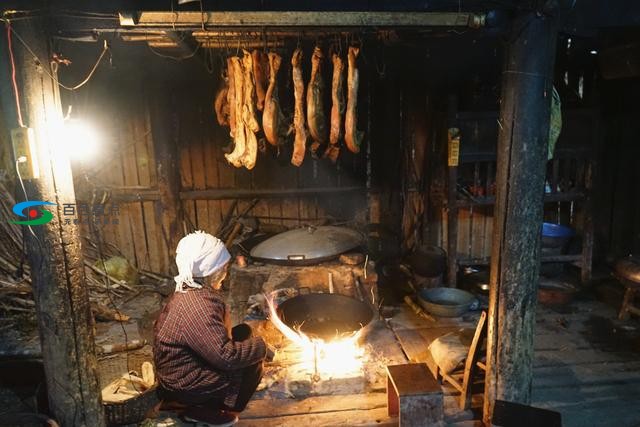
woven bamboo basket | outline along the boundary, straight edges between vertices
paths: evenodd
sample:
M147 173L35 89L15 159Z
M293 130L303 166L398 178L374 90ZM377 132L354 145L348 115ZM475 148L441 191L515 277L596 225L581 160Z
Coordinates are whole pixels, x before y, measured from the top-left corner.
M110 426L139 423L145 419L147 414L159 401L156 391L157 387L155 386L126 401L115 403L103 403L105 414L106 423ZM140 373L142 364L147 361L152 362L153 359L151 346L146 346L138 350L123 352L101 357L98 360L98 375L100 387L104 387L127 372L134 371Z

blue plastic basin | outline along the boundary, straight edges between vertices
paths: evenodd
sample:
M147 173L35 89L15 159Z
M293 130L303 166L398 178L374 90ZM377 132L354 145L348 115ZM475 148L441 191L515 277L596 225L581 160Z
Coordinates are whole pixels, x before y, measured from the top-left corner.
M542 236L547 237L552 237L565 238L572 237L575 233L573 229L569 227L557 224L544 222L542 226Z

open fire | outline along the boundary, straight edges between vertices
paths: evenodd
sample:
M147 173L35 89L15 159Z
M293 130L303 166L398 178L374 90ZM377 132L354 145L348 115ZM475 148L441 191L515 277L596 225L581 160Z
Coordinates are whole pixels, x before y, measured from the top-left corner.
M326 340L309 336L301 331L302 325L298 325L295 329L288 326L279 317L273 296L267 298L271 322L282 334L299 348L302 367L312 378L316 382L322 379L337 378L349 378L362 376L365 362L365 349L358 344L361 330L347 335L337 333L334 338Z

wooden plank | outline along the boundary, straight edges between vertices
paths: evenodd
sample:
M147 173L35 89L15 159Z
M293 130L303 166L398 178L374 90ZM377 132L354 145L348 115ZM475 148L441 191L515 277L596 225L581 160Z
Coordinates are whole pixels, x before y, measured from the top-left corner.
M204 149L205 183L207 189L212 188L217 188L219 185L217 149L216 139L221 130L215 123L210 111L199 108L200 120L201 138ZM207 201L208 215L208 226L207 231L212 234L218 229L221 223L223 213L221 207L221 202L218 200ZM210 102L205 105L210 105Z
M484 248L486 239L485 230L485 225L486 219L484 207L474 207L471 212L471 220L472 224L470 234L471 246L470 253L472 257L484 256ZM474 185L476 189L482 188L481 169L483 169L481 163L475 163L474 168Z
M186 130L189 139L193 141L190 147L191 162L193 181L193 186L194 190L206 190L205 157L204 142L201 137L201 119L199 114L194 114L192 119L188 123L190 124ZM195 215L197 228L201 230L209 230L209 217L207 201L195 199Z
M125 151L126 147L130 145L129 136L123 126L123 118L121 114L114 114L111 121L112 127L117 136L117 142L114 147L115 155L115 160L113 163L113 182L118 185L125 185L125 170L124 172ZM135 260L135 250L133 244L133 236L129 220L129 213L127 205L111 200L110 205L118 205L119 215L114 218L119 223L115 226L117 239L114 243L120 250L123 256L132 262ZM119 104L113 111L122 111Z
M283 220L283 225L289 228L293 228L299 226L300 222L298 206L299 201L295 198L290 197L282 199L282 216L286 218L293 218L290 220Z
M618 386L613 387L609 386L589 390L593 393L578 393L575 388L564 388L556 390L545 390L541 398L537 397L539 393L535 389L533 393L534 399L531 405L560 411L561 413L564 427L581 427L585 425L598 426L635 426L640 416L637 403L639 396L630 388L623 389Z
M156 182L152 179L152 172L155 179L155 160L152 147L149 111L147 103L144 103L144 108L140 108L140 119L134 122L133 132L132 136L138 147L136 153L136 159L139 182L140 186L149 187ZM162 230L156 227L156 216L154 202L142 202L141 207L144 229L145 240L148 248L148 255L149 263L148 268L152 271L164 271L165 258L162 241L158 238L162 236Z
M454 332L460 329L459 327L444 326L446 327L425 328L417 329L400 329L394 330L398 338L405 353L411 362L425 362L429 359L430 353L429 355L428 347L432 341L441 336L451 332Z
M193 180L190 165L190 156L189 149L183 147L181 151L181 170L186 172L187 177L183 174L181 182L184 190L179 193L182 200L225 200L238 199L271 198L312 197L318 195L332 196L341 195L348 196L353 193L364 194L365 188L360 186L319 188L310 187L306 188L264 189L236 188L222 183L220 188L197 190L186 189L185 184ZM155 201L160 199L160 194L156 189L132 185L121 185L117 186L109 185L107 186L98 186L96 190L109 192L111 200L122 202ZM88 200L92 195L80 189L78 200ZM220 180L224 177L228 178L227 171L220 174ZM223 163L218 162L219 166Z
M573 255L569 254L567 255L546 255L540 257L540 262L544 263L563 262L576 262L582 260L582 254L577 254ZM490 264L491 258L487 257L485 258L462 258L458 259L458 264L461 266L486 265Z
M179 140L184 142L180 145L181 181L182 186L181 191L186 191L193 190L194 186L193 159L193 145L194 141L191 138L191 133L194 123L193 117L184 110L180 110L178 115L179 125ZM186 200L182 199L186 218L189 224L189 231L197 230L196 203L192 200ZM187 102L186 96L182 91L175 94L177 103L182 103Z
M218 175L218 184L219 188L236 188L235 177L235 168L227 162L222 151L222 148L231 142L228 128L222 128L218 134L217 132L215 151ZM221 211L225 216L229 211L233 204L233 200L227 200L221 198L220 207ZM234 215L241 211L238 208L240 204L239 203L235 210Z
M300 226L299 206L300 202L296 195L292 195L283 197L282 202L282 216L290 218L297 218L294 220L284 220L283 225L292 228ZM290 166L289 162L284 163L284 166L280 160L281 159L277 159L278 169L278 174L281 178L281 188L299 188L299 169L295 167Z
M109 115L105 120L105 125L113 134L113 141L109 158L109 167L102 168L96 179L98 182L105 183L109 185L124 185L124 175L122 159L122 148L127 143L123 132L120 127L119 115ZM106 205L110 208L115 204L119 204L119 215L110 216L109 220L110 224L104 227L102 236L105 243L110 243L117 247L121 251L123 256L129 259L133 259L133 252L132 239L128 225L128 221L124 221L124 214L119 203L112 200ZM105 106L113 111L119 111L119 107L115 101L112 100ZM86 202L79 199L77 194L77 203ZM117 220L117 224L112 223Z
M331 396L312 396L301 400L281 399L275 399L271 397L251 400L243 413L242 419L248 420L249 419L270 418L277 414L278 417L329 412L337 412L359 410L368 410L373 409L386 408L386 393L369 393L362 394Z
M266 200L260 200L253 209L253 215L260 217L260 224L269 224L273 222L269 217L269 206Z
M543 194L543 203L549 203L566 202L583 200L586 197L585 192L581 191L569 191L565 192L560 192ZM473 200L465 199L461 199L457 200L456 204L458 208L466 208L472 205L495 205L495 197L491 196L485 197L477 197Z
M225 199L242 198L246 199L278 197L305 196L311 197L316 195L340 193L365 192L364 187L356 186L352 187L340 187L318 188L309 187L303 188L271 189L254 189L237 187L233 188L222 187L222 188L199 191L183 191L180 195L181 199L186 200ZM240 184L236 181L236 185Z
M258 153L259 157L254 168L251 172L250 189L261 190L277 187L277 181L279 177L277 172L272 173L272 163L270 157ZM282 222L279 220L273 219L270 217L275 216L276 212L275 207L270 200L262 200L253 208L253 213L261 219L258 221L262 224L273 223L277 224ZM281 216L281 212L278 212L278 216Z
M132 258L128 259L139 268L148 268L148 250L145 235L141 202L124 205L121 209L121 216L120 220L128 223L131 234L132 244ZM126 145L122 151L123 165L123 181L124 185L140 185L137 166L137 149L138 141L133 140L133 142ZM129 104L128 107L120 110L121 114L121 124L125 134L125 141L130 141L134 131L135 121L141 119L138 108Z
M350 410L334 412L329 411L325 412L286 416L275 416L266 418L247 419L243 417L236 425L239 427L298 427L302 425L310 425L316 427L337 427L342 426L365 427L396 427L398 424L397 418L390 418L387 414L387 406L380 408L365 410Z
M458 216L457 225L457 252L456 256L459 258L470 256L471 241L473 222L472 207L465 209L457 209L457 218Z
M149 129L152 139L149 150L154 152L151 174L155 176L155 183L157 184L158 198L154 204L153 221L156 227L147 230L150 247L159 252L158 261L164 271L168 273L174 272L175 267L172 261L175 255L175 250L180 239L184 234L184 211L178 195L181 185L180 173L182 168L178 150L179 132L179 118L175 102L170 91L160 90L164 83L154 80L150 87L149 92L158 92L157 98L147 102L146 115Z
M209 12L182 11L170 12L142 11L135 16L127 13L120 13L120 22L122 26L170 28L181 27L192 27L196 29L201 29L203 25L207 27L355 27L407 27L443 26L466 27L476 27L484 24L484 18L480 15L469 13L435 12L381 12L365 11L353 12L349 11L331 12L276 11L272 12L262 11L251 12L239 11Z
M491 237L493 234L493 207L487 207L483 210L484 214L484 235L483 244L482 257L489 257L491 253L492 249L492 244Z

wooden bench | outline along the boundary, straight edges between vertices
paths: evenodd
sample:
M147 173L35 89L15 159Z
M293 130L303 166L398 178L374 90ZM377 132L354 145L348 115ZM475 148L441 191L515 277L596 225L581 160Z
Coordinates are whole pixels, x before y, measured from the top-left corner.
M393 365L387 366L387 389L388 411L389 416L399 416L399 427L443 426L443 395L441 387L432 375L425 363L410 363L412 364Z

